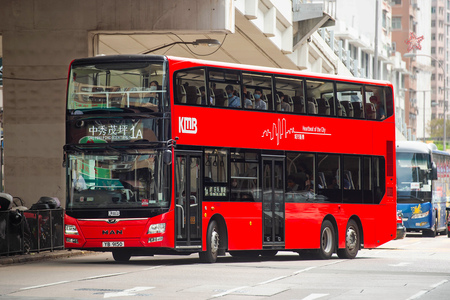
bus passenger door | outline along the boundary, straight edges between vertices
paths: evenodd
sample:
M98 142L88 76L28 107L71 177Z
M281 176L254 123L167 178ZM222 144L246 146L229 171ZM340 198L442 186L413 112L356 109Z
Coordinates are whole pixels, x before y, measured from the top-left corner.
M181 249L194 249L201 248L201 204L202 190L201 157L201 153L191 152L177 151L175 158L175 222L176 248Z
M263 246L284 246L285 239L284 232L285 216L284 193L284 158L267 157L263 157L262 166L263 188L262 186L263 198Z

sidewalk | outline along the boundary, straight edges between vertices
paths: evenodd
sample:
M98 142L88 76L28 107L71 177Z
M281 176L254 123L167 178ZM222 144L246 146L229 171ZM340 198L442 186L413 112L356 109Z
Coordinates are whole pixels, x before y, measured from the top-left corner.
M13 264L40 261L54 259L62 258L66 258L75 256L88 255L94 252L79 250L55 250L53 251L43 251L38 253L34 252L29 254L6 256L0 256L0 267Z

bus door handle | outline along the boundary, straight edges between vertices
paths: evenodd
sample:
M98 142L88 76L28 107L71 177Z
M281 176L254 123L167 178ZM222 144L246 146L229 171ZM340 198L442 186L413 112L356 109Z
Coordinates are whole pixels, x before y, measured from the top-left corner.
M184 221L185 216L184 211L184 207L182 205L176 204L176 207L181 209L182 213L182 216ZM185 222L183 221L182 224L182 228L186 227L185 226Z

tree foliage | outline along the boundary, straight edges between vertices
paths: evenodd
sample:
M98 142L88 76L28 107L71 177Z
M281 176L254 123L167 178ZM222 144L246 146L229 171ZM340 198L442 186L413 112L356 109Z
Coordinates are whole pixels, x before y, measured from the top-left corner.
M433 119L428 123L427 132L432 140L441 141L441 143L435 143L437 144L441 144L443 140L444 132L443 134L444 129L443 124L444 124L443 119L439 118L440 119ZM447 120L446 124L446 128L447 142L449 142L450 130L450 121Z

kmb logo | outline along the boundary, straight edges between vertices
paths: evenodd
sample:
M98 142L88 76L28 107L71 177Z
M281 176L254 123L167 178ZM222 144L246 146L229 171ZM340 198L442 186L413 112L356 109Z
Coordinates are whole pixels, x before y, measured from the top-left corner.
M186 117L179 117L179 132L184 133L192 134L196 134L197 132L197 120L196 118Z

